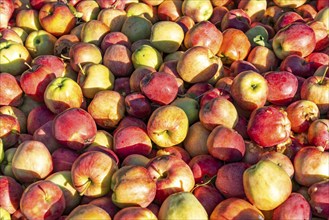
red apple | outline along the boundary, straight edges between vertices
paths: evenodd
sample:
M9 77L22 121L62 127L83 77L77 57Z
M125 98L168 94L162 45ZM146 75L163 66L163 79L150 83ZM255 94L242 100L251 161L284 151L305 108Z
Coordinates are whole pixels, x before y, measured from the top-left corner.
M74 162L79 156L79 155L77 152L67 148L61 147L57 149L52 153L53 169L54 172L65 171L70 171Z
M90 202L88 203L97 206L105 210L105 211L111 216L112 220L115 215L120 209L116 206L115 205L112 200L110 196L105 195L105 196L94 199Z
M45 144L45 145L52 154L56 149L57 149L61 146L60 145L54 137L52 133L53 120L47 122L37 129L33 134L33 140L39 141Z
M312 185L308 188L308 193L310 197L309 203L312 209L313 214L322 218L328 218L329 216L329 203L327 197L328 199L329 193L328 195L329 189L329 182L328 180L324 180L316 183Z
M36 130L46 123L54 119L56 115L51 112L45 105L42 105L35 108L28 114L27 121L27 130L29 134L33 135Z
M126 207L117 212L114 217L113 220L129 219L140 220L156 220L157 218L153 212L147 208L139 207Z
M249 61L241 60L237 60L233 62L230 67L231 72L230 76L236 76L240 73L244 71L249 70L260 73L259 72L259 71L256 66L255 66L251 63Z
M194 189L193 191L193 195L195 196L205 209L209 216L210 216L213 211L218 204L225 199L219 192L216 188L210 185L202 185L204 186L199 186Z
M113 74L117 77L121 77L130 76L134 69L133 68L131 57L132 54L129 48L128 48L124 45L119 44L115 44L115 45L108 46L104 53L103 60L104 65L108 67Z
M136 68L131 75L129 79L129 84L132 92L141 92L140 86L140 82L143 77L151 73L156 72L156 70L154 68L145 66L141 66L143 67Z
M329 148L329 119L316 119L318 120L314 120L310 125L307 134L307 138L310 145L316 146L320 146L324 148L324 150L328 150Z
M103 52L105 52L107 48L113 45L117 44L125 46L130 50L131 48L131 43L125 34L124 34L120 32L108 32L104 37L101 43L101 45L100 47Z
M27 118L25 113L18 108L9 105L5 105L0 107L0 114L10 115L14 117L18 120L20 129L21 136L23 133L27 133Z
M32 66L35 65L42 65L49 69L50 74L51 73L54 73L56 77L62 77L65 69L65 65L64 61L60 58L54 55L42 55L37 57L32 60Z
M295 22L299 22L304 23L304 21L303 17L296 12L292 11L289 11L282 13L279 17L275 23L274 28L277 33L280 29L282 29L290 24L291 24Z
M232 28L240 30L244 32L248 31L250 27L251 21L250 17L249 16L243 9L239 8L237 9L233 9L227 12L222 19L221 24L221 30L224 31L227 29Z
M146 118L151 114L151 105L149 101L143 94L139 93L131 93L133 94L128 94L125 98L125 100L126 112L130 115L134 117L141 118L141 119Z
M22 104L23 98L22 100L23 94L22 88L21 88L19 83L13 75L9 73L2 72L0 75L0 85L1 83L0 92L0 106L5 105L18 106Z
M0 176L0 188L1 194L0 203L0 207L12 214L17 210L18 210L21 197L23 192L23 188L14 178L7 176Z
M28 186L24 191L22 197L20 201L20 207L23 214L29 219L57 219L61 216L64 211L65 207L65 200L64 195L61 189L56 184L46 180L40 180Z
M128 77L119 77L121 78L116 78L114 82L114 86L113 90L119 93L124 97L129 94L131 93L130 84L130 78Z
M2 140L2 142L4 149L11 147L17 143L20 131L20 125L18 119L13 116L10 115L0 114L0 126L1 128L0 133L0 137Z
M250 52L247 58L247 61L254 65L260 73L265 73L271 70L277 69L278 61L273 51L270 49L264 46L255 46Z
M189 16L183 15L176 19L176 23L180 25L182 28L185 34L186 34L188 30L192 28L195 24L195 23L191 16Z
M182 16L182 10L181 12L182 5L182 1L178 0L174 0L172 1L161 1L163 2L159 4L157 8L157 13L159 20L166 21L174 21Z
M71 211L69 215L65 218L68 219L77 219L75 220L84 219L94 219L111 220L111 218L109 214L103 209L95 205L91 204L81 204Z
M313 75L314 71L311 67L311 64L308 62L302 57L298 55L293 54L288 56L281 62L280 66L280 70L283 71L288 71L292 73L296 76L304 77L308 77Z
M1 0L0 5L0 14L1 18L0 25L0 30L8 27L9 20L10 20L13 13L15 9L14 4L15 3L11 0Z

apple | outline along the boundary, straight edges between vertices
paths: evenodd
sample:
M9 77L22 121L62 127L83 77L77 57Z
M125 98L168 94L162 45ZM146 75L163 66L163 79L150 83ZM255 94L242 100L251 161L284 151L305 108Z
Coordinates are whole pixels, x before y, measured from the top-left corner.
M299 22L304 23L304 19L301 15L294 11L289 11L285 12L280 15L275 23L274 28L277 33L280 29L282 29L290 24L297 22Z
M124 166L119 169L113 174L111 182L111 188L113 192L111 197L114 204L119 207L122 208L133 206L139 206L145 208L152 202L155 197L156 193L156 183L151 177L148 170L144 167L140 166Z
M64 211L65 207L65 198L63 193L60 187L50 181L46 180L41 180L36 182L35 182L28 186L24 191L22 197L20 201L20 207L23 214L29 219L45 219L43 218L52 219L56 219L60 217Z
M198 200L202 205L206 211L208 215L209 217L217 205L218 204L225 199L219 192L216 188L210 185L202 185L197 187L193 190L193 194Z
M253 48L257 46L264 46L270 49L271 49L271 44L270 46L269 39L270 37L268 32L266 28L260 24L257 24L256 22L256 25L252 27L245 33L250 43ZM255 23L252 23L253 26Z
M328 218L329 216L329 204L327 198L328 197L329 181L326 180L315 183L308 188L308 194L310 197L309 203L312 209L313 214L322 218Z
M91 99L94 98L95 94L100 91L108 90L112 90L114 87L114 83L115 77L114 75L107 66L101 64L97 64L89 63L85 65L84 65L80 71L79 70L77 81L81 88L84 97ZM95 80L96 78L97 76L97 80Z
M2 72L1 74L0 72L0 82L2 86L0 88L0 106L5 105L18 106L22 104L23 100L23 93L22 88L21 88L19 83L13 75L9 73Z
M81 21L87 22L91 20L96 20L98 15L101 10L101 9L97 2L92 0L89 0L85 1L79 1L75 7L76 11L82 13Z
M55 36L48 32L44 30L39 30L35 31L32 31L27 37L25 42L25 46L33 58L42 55L52 54L54 50L54 46L57 39Z
M56 77L60 77L63 76L65 69L65 65L64 61L60 58L54 55L42 55L37 57L32 60L32 67L35 65L42 65L49 69L49 72L54 73Z
M53 122L52 120L47 122L37 129L33 134L33 140L39 141L45 144L45 145L52 154L56 149L57 149L61 146L60 145L54 137L52 133L52 128Z
M72 182L74 187L79 193L81 196L83 195L97 198L106 195L110 191L111 179L113 174L118 168L118 167L114 160L109 156L104 153L97 151L89 151L80 155L74 162L72 166L71 173Z
M278 61L273 51L270 49L264 46L255 46L250 52L247 58L247 61L254 65L260 73L265 73L272 70L276 69L278 64Z
M147 66L156 69L157 71L163 62L162 56L161 55L159 51L153 47L149 45L144 44L137 48L132 54L131 58L135 69L142 66Z
M264 78L266 79L268 86L269 91L268 92L267 100L271 103L273 104L282 106L283 105L287 105L291 103L297 91L298 87L298 81L295 75L287 71L271 71L264 74Z
M54 114L44 105L40 105L40 106L33 108L29 114L28 113L27 122L27 130L29 134L33 135L36 130L46 123L54 119L55 118L55 114Z
M132 93L127 95L125 98L125 104L126 112L131 116L138 118L144 119L149 117L152 111L150 102L142 93L136 92L137 93Z
M157 12L156 7L153 7L150 3L142 2L143 1L139 2L138 1L136 2L132 2L126 6L125 10L127 13L127 17L136 16L140 16L152 22L153 24L157 22L158 20L157 16ZM157 1L153 1L153 3L155 2Z
M166 106L159 107L153 111L148 121L147 126L147 131L148 135L155 144L161 147L168 147L176 145L181 143L185 138L187 134L188 128L188 119L184 111L180 108L176 106L168 105L164 105Z
M78 83L71 79L67 77L58 77L49 83L44 93L44 101L46 105L49 110L56 114L60 113L70 108L77 108L81 107L83 100L83 95L82 90Z
M292 191L292 183L290 178L286 172L279 166L272 161L264 160L260 160L257 164L253 165L245 170L243 174L243 184L245 193L249 201L257 208L264 211L272 210L276 208L280 205L288 198Z
M88 203L94 205L95 205L103 209L110 215L112 219L119 210L120 209L116 206L114 204L111 198L111 192L109 195L105 195L105 196L94 199Z
M221 161L210 155L206 154L202 154L194 156L188 163L193 173L194 177L196 183L204 183L208 181L214 177L217 173L217 171L223 164Z
M327 17L328 19L329 13L329 7L325 7L323 8L319 11L318 12L314 19L316 21L320 21L324 23L328 31L329 29L329 23Z
M52 3L48 3L42 6L42 7L39 12L39 20L41 25L44 30L57 37L58 37L62 35L67 34L72 30L75 25L77 20L75 16L70 9L68 5L63 3L64 2L56 2Z
M71 149L76 150L80 150L92 143L95 138L97 130L96 124L91 115L86 111L80 108L69 108L56 116L53 122L52 128L54 137L58 142L60 144Z
M7 149L13 146L17 143L20 132L20 125L18 119L12 115L0 114L0 126L1 128L0 133L0 137L2 140L3 145L4 149Z
M38 11L34 9L24 9L17 12L15 22L16 22L16 26L22 28L25 32L29 34L30 32L40 30L42 29L42 27L39 21L39 11Z
M294 160L295 176L295 180L301 185L308 187L315 183L328 179L329 173L327 164L329 163L329 152L323 151L323 148L321 149L312 146L308 146L300 149L295 156Z
M131 42L134 42L143 39L149 39L149 38L151 34L151 30L152 24L150 20L141 16L133 15L135 16L128 16L124 23L123 24L121 30L122 33L126 35Z
M103 64L107 67L108 67L115 77L126 77L130 76L134 69L133 67L132 58L131 60L132 53L129 48L128 48L124 45L117 44L109 46L106 50L103 56Z
M190 83L205 82L211 79L216 73L222 65L221 61L212 53L210 49L204 46L194 46L187 50L179 59L177 65L177 71L179 75L185 82Z
M90 144L88 148L86 148L84 152L92 151L96 151L104 153L113 159L118 166L119 163L120 162L118 157L113 150L110 149L103 146L90 146Z
M82 42L89 43L96 45L99 48L104 37L110 30L110 28L105 24L101 21L97 20L90 20L84 24L81 30L80 37Z
M183 97L181 98L177 98L170 104L181 108L182 108L188 117L189 125L191 125L198 121L199 119L199 111L200 107L198 101L192 98L188 97Z
M181 159L175 156L169 155L163 155L154 158L148 163L147 168L152 178L156 183L156 194L155 198L153 202L158 204L162 204L168 196L178 192L188 192L194 187L195 183L194 179L193 174L189 166Z
M100 11L97 16L97 20L101 21L105 24L110 28L110 32L119 32L121 29L127 17L127 15L126 11L118 8L105 8Z
M329 111L329 95L327 91L328 91L329 87L329 78L324 76L328 68L329 67L327 67L325 72L324 72L323 76L311 76L309 77L303 82L300 93L301 95L301 99L312 101L318 106L320 113L320 114L324 114Z
M150 159L145 156L144 156L140 154L130 154L132 155L128 155L123 161L122 160L121 167L126 166L139 166L146 167Z
M17 33L20 38L21 38L22 42L25 42L26 38L27 38L28 34L23 28L16 26L12 27L11 27L10 31L11 30Z
M315 34L312 28L305 24L300 22L296 22L291 24L284 28L278 31L273 38L273 42L272 44L273 50L277 57L282 60L288 56L294 54L304 57L308 56L315 48L316 44Z
M160 105L166 105L170 103L176 98L178 91L178 86L175 77L165 72L153 72L155 73L148 74L141 79L140 83L140 87L143 94L150 100L154 103L156 103ZM162 83L166 81L166 84Z
M188 30L192 28L195 24L195 23L192 17L190 16L186 16L184 15L182 16L178 18L177 18L175 22L181 26L185 34L186 34Z
M248 0L242 0L244 1L240 1L238 5L238 9L241 9L245 11L250 18L251 22L258 21L260 21L263 17L265 13L265 11L267 7L267 2L266 0L262 0L255 2Z
M0 30L0 41L9 40L10 40L14 41L23 45L23 42L21 38L14 30L6 28Z
M0 15L1 15L0 29L7 28L9 23L9 21L14 12L15 8L14 2L10 0L5 0L1 1Z
M232 76L225 76L217 80L216 85L215 83L215 88L221 89L226 91L229 92L230 92L234 77Z
M0 66L1 72L4 72L9 73L15 76L19 75L27 69L29 68L24 64L27 63L31 63L32 58L28 50L21 44L10 40L6 40L1 42L0 43Z
M217 27L219 27L221 26L221 22L223 18L225 15L229 10L226 6L218 5L213 7L213 11L212 15L209 20L212 23ZM211 1L213 2L216 0Z
M67 57L69 56L70 47L71 48L73 44L77 43L80 41L78 37L76 35L70 34L66 34L68 35L63 35L59 37L56 41L54 45L54 55L58 57L64 56Z
M53 168L53 172L68 171L70 171L75 160L79 157L79 153L78 153L75 151L67 148L61 147L57 149L52 153Z
M128 77L119 77L121 78L116 78L114 82L114 86L113 90L117 92L124 97L127 97L125 96L131 93L130 84L130 78Z
M320 146L324 148L324 150L328 150L329 148L329 119L315 119L310 125L307 134L307 138L310 145L316 146Z
M15 175L13 174L12 167L12 160L15 153L17 149L15 146L4 151L4 157L2 162L1 163L1 172L6 176L12 177L12 178L16 179Z
M223 32L223 39L220 50L217 54L221 59L224 65L230 65L236 60L244 60L247 56L248 55L251 48L251 45L248 39L248 38L244 32L238 29L233 28L229 28L224 31Z
M267 160L271 161L275 163L283 169L289 176L292 180L294 173L294 169L293 164L289 157L282 153L274 151L270 151L263 153L260 158L260 160Z
M156 220L157 218L155 214L150 210L148 208L138 207L127 207L120 210L114 215L113 220L127 219L142 220Z
M178 0L174 0L172 1L163 1L158 5L157 9L157 13L159 20L164 21L174 21L181 17L182 15L182 9L181 11L182 5L182 1Z
M313 75L314 71L312 68L310 63L306 61L303 57L302 57L298 55L295 54L287 56L281 63L280 66L280 70L283 71L287 71L292 73L296 76L304 77L308 77Z
M306 100L297 100L287 106L286 110L288 118L291 123L291 130L297 133L307 132L311 123L316 120L320 118L320 114L319 110L317 106L314 102Z
M126 35L118 31L114 32L110 32L105 35L101 43L100 47L103 52L105 52L107 48L113 45L115 45L117 44L126 46L130 51L131 47L131 43Z
M60 172L55 172L53 173L45 179L57 185L62 190L64 198L65 198L65 208L64 213L68 213L74 209L75 207L79 205L81 198L80 196L72 184L71 173L70 171L58 171Z
M283 202L280 206L273 210L273 219L309 219L312 215L310 205L308 202L301 194L297 193L291 193L291 194L284 203Z
M199 117L200 121L205 128L209 130L213 130L216 126L221 125L225 126L229 128L233 128L236 124L238 120L238 114L236 109L232 102L221 96L220 96L211 100L200 108L199 115Z
M115 91L108 90L104 90L97 93L96 94L90 103L88 107L88 111L90 115L91 115L98 126L109 129L116 127L121 119L124 117L125 112L125 108L124 97L119 93Z
M147 127L146 123L142 120L138 118L131 116L128 115L124 117L120 120L119 124L118 124L113 132L113 135L122 128L128 127L131 126L135 126L139 127L145 131L147 131Z
M293 0L286 2L288 1L280 0L274 0L274 2L277 6L281 7L290 8L296 8L302 5L307 1L305 0Z
M8 213L13 214L19 207L20 200L23 192L23 187L13 178L9 176L0 176L0 190L2 195L0 201L0 207L7 211Z
M233 9L227 12L223 17L221 21L221 30L224 31L227 29L232 28L240 30L244 32L248 31L250 28L251 20L248 14L242 9L238 8L239 9Z
M111 220L111 218L109 214L103 209L95 205L91 204L82 204L84 205L79 205L72 210L66 218L66 219L77 220L85 219L86 220L100 219L105 220Z
M183 148L179 146L170 146L172 147L161 148L157 150L156 151L156 155L154 156L168 155L172 155L177 157L181 159L186 163L188 164L190 162L191 158L188 152Z
M328 47L329 45L329 37L327 34L327 28L324 22L314 20L310 22L309 25L314 31L315 32L316 44L315 51L320 51Z
M295 9L297 13L301 15L305 20L306 21L312 21L315 17L317 13L317 10L310 4L306 4L302 5Z
M5 153L2 139L0 139L0 164L4 161L5 157Z
M200 121L199 121L189 126L188 131L186 138L184 140L183 145L185 150L189 153L191 157L194 157L198 155L208 154L207 141L207 139L210 133L210 131L204 127Z
M247 201L239 198L229 198L220 202L214 209L210 216L210 220L223 219L264 219L264 216L262 212L254 206Z
M199 1L187 0L188 1L183 1L182 7L182 11L183 15L188 16L190 16L193 20L193 21L197 23L203 21L208 20L211 16L213 12L213 9L212 4L210 0Z
M275 106L265 106L256 109L252 112L248 123L247 132L251 140L255 141L255 142L263 147L270 147L284 142L288 140L290 133L291 128L291 124L287 116L287 114L284 110L276 108Z

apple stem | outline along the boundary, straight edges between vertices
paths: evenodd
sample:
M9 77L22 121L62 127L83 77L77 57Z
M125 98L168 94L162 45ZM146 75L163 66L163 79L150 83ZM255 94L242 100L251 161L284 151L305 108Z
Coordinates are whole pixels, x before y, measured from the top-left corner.
M85 75L85 73L80 63L77 64L82 74Z
M210 179L203 183L197 184L195 184L194 188L190 191L191 193L197 188L201 186L203 186L207 185L213 181L213 180L217 178L217 175L214 175L214 176L210 178Z
M322 84L324 80L329 67L329 66L327 66L321 79L319 83Z
M31 65L30 65L26 62L24 62L24 66L25 64L31 71L32 69Z
M62 58L66 60L71 60L69 59L71 58L66 56L62 54L60 55L61 57Z

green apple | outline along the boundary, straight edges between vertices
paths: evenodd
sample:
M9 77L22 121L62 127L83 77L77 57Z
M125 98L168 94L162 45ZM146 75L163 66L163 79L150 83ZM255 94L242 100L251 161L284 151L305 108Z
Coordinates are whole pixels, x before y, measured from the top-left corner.
M289 176L284 169L277 164L271 161L267 160L260 160L258 163L250 167L244 171L243 176L243 184L245 193L249 201L258 209L267 211L272 210L279 206L281 204L288 198L292 191L292 182Z
M127 18L122 26L121 32L127 36L130 41L132 43L138 40L145 39L149 39L149 38L151 34L152 23L147 19L141 16L131 16Z
M33 58L38 57L36 56L44 55L53 54L55 42L56 42L57 38L51 34L46 31L42 30L37 30L39 31L34 31L30 33L26 39L25 44L25 46L30 53Z
M104 36L110 31L110 29L106 24L101 21L95 20L91 20L83 25L80 35L81 39L82 42L91 43L99 47L100 47L102 41Z
M60 113L69 108L80 108L83 101L83 94L81 88L78 84L78 83L71 79L66 77L58 77L49 83L45 91L44 96L44 101L49 110L56 114Z
M4 208L0 207L0 220L11 220L11 218L10 213L6 210Z
M328 32L329 30L329 7L325 7L319 11L316 15L314 19L316 21L320 21L324 23L327 29Z
M159 210L158 217L160 219L179 219L190 220L195 219L202 220L206 220L208 219L208 215L205 209L195 196L190 192L180 192L173 194L166 198L166 199L162 204Z
M271 48L271 44L268 43L269 38L267 30L263 27L258 25L256 26L251 28L245 33L252 47L259 46L264 46L268 48Z
M69 213L74 208L80 204L81 197L75 188L74 188L71 177L71 171L61 171L54 173L47 177L46 180L48 180L56 184L63 192L65 200L66 206L65 204L65 209L64 213Z
M10 148L5 151L4 154L4 158L1 164L1 171L4 175L9 176L16 179L15 175L13 174L12 167L12 160L17 149L17 148L13 147L15 148Z
M198 101L195 100L195 99L188 97L184 97L182 98L177 98L170 104L180 108L185 112L188 118L189 124L190 125L194 124L195 122L199 120L199 109L200 107Z
M13 75L18 75L24 72L24 71L28 69L28 66L24 63L29 63L30 64L32 59L29 52L23 45L13 41L9 40L5 40L5 41L0 42L0 66L1 72L5 72L9 73Z
M172 53L178 50L180 46L184 39L184 32L181 26L176 23L177 22L169 21L162 21L155 23L152 27L150 40L153 46L160 51L166 53Z
M137 49L133 52L132 57L132 61L135 68L136 69L139 67L145 66L153 68L157 70L158 70L161 65L163 62L163 60L161 54L158 50L151 46L145 44L143 45L142 45Z
M82 90L84 96L91 99L94 97L97 92L105 90L113 90L114 86L114 80L115 78L111 71L105 66L101 64L94 64L90 63L83 66L78 75L78 80L77 80Z

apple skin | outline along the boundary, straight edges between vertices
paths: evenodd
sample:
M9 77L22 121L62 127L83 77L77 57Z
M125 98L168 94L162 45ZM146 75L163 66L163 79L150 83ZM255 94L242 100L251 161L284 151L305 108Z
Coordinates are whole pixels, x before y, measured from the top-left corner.
M314 30L316 39L316 44L315 51L319 51L324 50L329 46L329 37L327 33L327 28L323 21L316 21L314 20L309 23L309 26Z
M76 150L80 150L92 143L95 138L97 130L96 124L91 115L86 111L80 108L70 108L59 114L54 118L52 129L54 138L62 145L71 149Z
M207 47L211 50L213 54L217 54L221 46L223 38L223 35L221 31L216 28L216 26L209 21L201 21L195 25L189 30L187 32L184 39L184 44L186 48L190 48L194 46L203 46Z
M316 146L320 146L324 148L324 150L328 150L329 148L329 119L317 119L310 124L307 134L307 138L310 145Z
M265 73L272 70L276 69L278 65L278 61L273 51L270 49L264 46L255 46L250 52L247 58L247 61L254 65L259 71L261 73Z
M125 45L115 44L117 45L112 45L108 47L105 51L103 58L104 59L103 64L107 67L108 67L115 77L126 77L130 76L133 71L134 70L133 65L131 58L132 53L131 52L129 48L128 49Z
M127 17L127 14L125 10L117 8L105 8L107 9L103 9L98 13L97 18L97 20L101 21L105 24L110 28L110 33L115 32L120 32L121 29Z
M195 183L204 183L208 181L212 178L217 174L217 170L224 164L221 161L210 155L206 154L202 155L197 155L192 158L189 162L188 164L190 167L193 173L195 181Z
M142 94L138 92L134 93L132 93L127 95L125 98L125 102L126 112L130 115L134 117L143 119L144 118L148 118L152 112L151 105L150 101Z
M188 16L190 16L193 20L193 21L197 23L203 21L208 20L211 16L213 12L213 9L212 4L210 0L206 0L201 2L197 2L192 0L186 0L188 1L183 1L182 7L182 11L183 15Z
M329 180L326 180L315 183L308 188L308 193L310 197L309 203L312 209L313 214L319 217L324 218L328 218L329 216L329 206L328 199L327 199L329 195L328 193L329 185Z
M328 179L329 173L329 169L327 165L329 162L329 152L320 150L320 149L310 146L312 147L304 147L299 150L295 156L294 160L295 176L295 180L301 185L308 187L315 183Z
M249 201L257 208L261 210L271 210L276 208L280 205L288 198L292 191L292 183L290 178L286 172L280 167L276 164L270 161L260 160L257 164L253 165L245 170L243 174L243 184L245 193ZM273 196L275 192L275 198ZM275 176L275 178L272 177Z
M97 151L89 151L80 155L74 162L72 166L71 173L72 181L74 188L78 191L81 196L83 195L96 198L103 196L110 191L111 178L113 174L118 168L118 167L114 160L109 156L104 153Z
M85 1L80 1L75 7L77 12L81 12L82 14L81 20L82 20L85 22L87 22L91 20L97 20L97 17L101 9L97 2L92 0L89 0Z
M1 16L0 29L7 28L10 19L14 12L15 8L14 2L10 0L5 0L1 1L1 7L0 14Z
M250 18L251 22L260 21L263 17L268 6L268 4L266 0L262 0L255 2L247 0L245 0L239 2L238 7L239 9L243 9L248 15Z
M161 105L166 105L170 103L176 98L178 91L178 86L175 77L165 72L155 72L151 74L148 74L141 79L140 83L140 87L143 94L149 99L153 102L158 104ZM165 84L162 82L166 82Z
M13 146L17 143L19 137L20 131L20 125L18 119L13 116L4 114L0 114L0 126L1 128L0 133L0 137L2 140L2 142L4 149L7 149Z
M158 5L157 9L157 13L159 20L164 21L175 21L182 16L182 10L181 12L182 5L182 1L178 0L173 0L175 1L164 1Z
M111 197L114 204L120 208L123 208L133 206L139 206L145 208L154 200L156 193L156 185L155 181L151 177L151 176L146 168L141 166L123 166L113 174L111 181L111 188L113 192Z
M49 110L56 114L58 114L70 108L77 108L81 107L83 100L83 94L81 88L78 84L78 83L71 79L67 77L58 77L49 83L44 93L44 101L46 105Z
M305 0L293 0L286 2L288 1L280 0L274 0L274 2L277 6L285 8L296 8L302 5L307 1Z
M295 22L299 22L303 23L304 21L303 17L301 15L294 11L289 11L282 13L279 17L275 23L274 28L277 33L280 29L282 29L290 24L291 24Z
M189 125L191 125L198 121L199 117L199 111L200 107L198 101L192 98L188 97L183 97L181 98L177 98L170 104L176 106L177 106L183 109L187 116L189 121Z
M113 148L114 152L118 155L118 157L123 159L129 155L137 153L146 156L151 153L152 148L152 144L151 140L146 132L141 128L137 126L131 126L123 128L119 130L114 134L113 143Z
M84 205L80 205L73 209L66 218L66 219L75 220L79 220L83 219L88 220L98 219L107 220L111 220L111 218L109 214L103 209L95 205L91 204L82 204Z
M77 20L73 13L71 11L68 5L65 4L61 2L57 2L55 3L48 3L46 4L40 9L39 14L39 20L41 25L43 29L57 37L62 36L60 35L68 34L75 25Z
M188 192L194 187L195 183L193 174L189 166L181 159L175 156L169 155L163 155L154 158L148 163L147 168L152 178L156 183L156 195L153 202L157 204L162 204L168 196L178 192Z
M312 76L314 72L311 67L311 64L308 62L302 57L298 55L294 54L288 56L283 60L282 61L280 65L280 70L283 71L287 71L292 73L296 76L298 76L306 78Z
M46 146L41 142L30 140L29 141L25 141L19 145L16 151L12 160L12 170L17 180L21 181L19 182L29 183L33 182L37 180L43 179L51 173L53 169L53 164L50 153ZM39 165L42 164L42 166Z
M233 128L236 124L238 120L238 114L236 109L234 105L230 101L225 98L220 96L213 99L200 108L199 115L199 117L200 121L205 128L211 131L212 130L217 126L220 125L220 124L229 128Z
M237 8L238 9L233 9L227 12L223 17L221 21L221 30L224 31L227 29L232 28L240 30L244 32L248 31L250 28L251 20L249 16L243 9Z
M248 38L244 32L238 29L233 28L229 28L224 31L223 32L223 40L219 51L217 54L221 59L224 65L230 65L236 60L244 60L247 56L248 55L251 48L251 45L248 39Z
M185 34L186 34L188 30L192 28L195 24L195 23L191 16L186 16L184 15L176 19L176 23L180 25L182 28Z
M105 210L111 217L113 220L114 215L120 210L113 202L110 196L112 194L110 193L109 195L105 195L105 196L94 199L88 203L94 205L95 205Z
M291 124L287 116L287 113L283 110L281 110L273 106L265 106L254 110L251 115L248 123L247 132L250 138L258 144L264 147L269 147L285 142L289 137L291 128Z
M115 32L110 32L105 35L101 43L100 47L103 52L105 52L107 48L113 45L119 44L120 45L126 46L130 51L131 49L131 43L126 35L118 31L113 31Z
M47 122L37 129L33 134L33 140L39 141L45 144L45 145L51 153L52 153L60 147L60 145L54 137L52 133L53 120Z
M250 61L241 60L237 60L233 62L230 67L230 75L228 75L233 77L237 76L240 73L244 71L250 70L255 72L259 73L259 71L256 66L249 62Z
M55 36L48 32L44 30L40 30L36 31L32 31L27 37L25 42L25 46L33 58L34 58L41 55L53 54L54 46L57 39Z
M291 194L284 203L283 202L280 206L273 210L273 219L310 219L312 215L310 205L308 202L301 194L297 193L291 193Z
M21 28L28 34L33 31L36 31L42 29L38 16L39 16L39 11L38 11L34 9L22 9L17 12L15 22L16 20L16 26Z
M239 198L229 198L224 200L217 205L213 211L210 216L210 220L223 219L264 219L264 216L261 211L247 201Z
M167 197L167 198L162 204L159 211L158 218L161 219L184 219L188 220L195 219L204 220L208 219L208 215L205 209L202 205L197 199L191 192L177 192ZM190 208L193 207L192 209Z
M131 116L128 115L122 118L122 119L116 127L112 134L115 135L115 133L119 131L122 127L123 128L131 126L135 126L139 127L145 131L147 131L147 127L146 123L142 120L138 118Z
M121 166L139 166L146 167L146 166L150 160L150 159L145 156L144 156L140 154L133 154L129 155L122 161Z
M188 152L183 148L179 146L170 146L172 147L161 148L156 151L156 155L154 156L168 155L172 155L177 157L183 160L184 162L188 164L190 162L191 158Z
M289 157L282 153L274 151L270 151L263 153L260 158L260 160L267 160L271 161L275 163L283 169L289 176L292 179L294 175L294 169L293 164Z
M25 94L29 96L36 101L41 102L45 101L44 100L44 94L46 89L50 82L56 78L56 75L47 68L47 66L43 65L33 65L30 69L23 72L20 78L20 83L21 87Z
M135 51L133 51L131 58L135 69L142 66L147 66L156 69L157 71L163 62L163 59L161 53L154 47L150 45L146 44L143 44L138 47L137 47Z
M16 179L15 175L13 174L12 167L12 160L15 153L17 149L15 146L4 151L4 157L1 163L1 171L3 175L11 177L15 179Z
M70 171L74 162L79 156L79 155L77 152L67 148L61 147L57 149L52 153L53 168L53 172L68 171Z
M181 143L185 138L187 134L188 128L188 119L185 113L181 108L174 106L169 105L165 105L154 110L151 115L148 121L147 126L147 132L152 141L157 145L161 147L168 147L176 145Z
M229 198L233 197L242 199L246 198L243 185L243 174L246 169L250 167L251 166L247 163L243 162L232 162L234 163L229 163L222 166L217 170L215 184L216 187L219 191L225 198Z
M54 55L42 55L33 59L31 64L34 65L42 65L47 66L45 67L49 69L49 72L54 73L56 77L60 77L63 76L65 69L65 65L64 61L60 58Z
M108 26L101 21L97 20L90 20L84 24L81 30L80 37L82 42L90 43L95 45L99 48L104 37L110 30Z
M22 104L23 100L23 93L22 88L21 88L19 83L13 75L9 73L2 72L1 74L0 72L0 82L2 86L0 88L0 104L1 106L5 105L18 106Z
M127 207L120 210L114 215L113 220L127 219L142 220L157 220L157 218L155 214L150 210L148 208L138 207Z
M291 103L297 91L298 87L298 81L295 75L287 71L271 71L265 73L264 78L266 79L268 86L269 90L267 98L268 101L273 104L283 106L287 105Z
M95 121L98 126L109 129L116 127L121 119L124 118L125 111L125 107L124 98L121 94L115 91L108 90L104 90L97 93L92 100L88 107L88 111L91 115Z
M29 68L23 63L31 63L32 58L29 52L23 45L16 42L12 41L5 40L5 41L0 42L0 66L1 72L4 72L9 73L15 76L20 74Z
M85 152L92 151L96 151L104 153L113 159L117 165L119 165L119 161L120 162L118 157L114 151L110 149L103 146L96 146L90 147L90 144L88 148L86 148Z
M57 58L63 55L68 57L69 55L69 51L73 44L77 43L80 41L78 37L76 35L70 34L66 34L68 35L63 35L59 37L56 41L54 45L54 55L58 57Z
M243 157L245 153L245 145L242 136L233 129L222 125L217 125L211 132L208 137L207 142L207 146L209 154L216 158L225 162L233 162L240 161Z
M216 88L214 88L208 91L203 94L200 100L200 105L201 107L208 103L209 102L213 99L217 97L223 97L230 101L231 102L233 102L233 100L230 94L227 90Z
M200 121L198 121L190 126L186 137L184 140L183 145L185 150L189 153L191 157L194 157L198 155L208 154L207 141L207 139L211 131L210 131L204 127Z
M151 34L151 29L152 25L151 21L150 21L142 16L138 16L134 15L135 16L128 16L124 23L123 24L121 30L122 33L125 34L132 43L139 40L144 39L149 39Z
M19 207L20 200L24 189L23 188L15 179L9 176L0 176L0 190L2 195L0 199L0 207L3 208L11 214L13 214Z
M328 91L329 87L329 77L315 76L310 76L303 82L300 93L301 95L301 99L312 101L317 105L320 111L320 114L324 114L329 111L329 95L327 91Z
M23 214L29 219L56 219L60 217L64 211L65 207L65 200L64 195L60 187L53 183L47 180L40 180L28 186L24 191L22 197L20 201L20 207Z
M62 171L58 172L53 173L44 180L46 180L50 181L58 186L62 190L64 198L65 198L65 207L64 214L68 214L71 211L77 206L79 205L81 198L77 191L76 190L73 186L71 176L71 171Z
M273 50L277 57L282 60L288 56L294 54L304 57L308 56L315 48L316 44L315 34L312 28L303 23L297 22L291 24L284 28L279 30L273 38L273 42L272 44Z
M286 109L287 114L288 118L291 123L291 130L296 133L298 133L307 132L311 123L316 120L320 118L320 112L317 106L314 102L306 100L298 100L288 105Z

